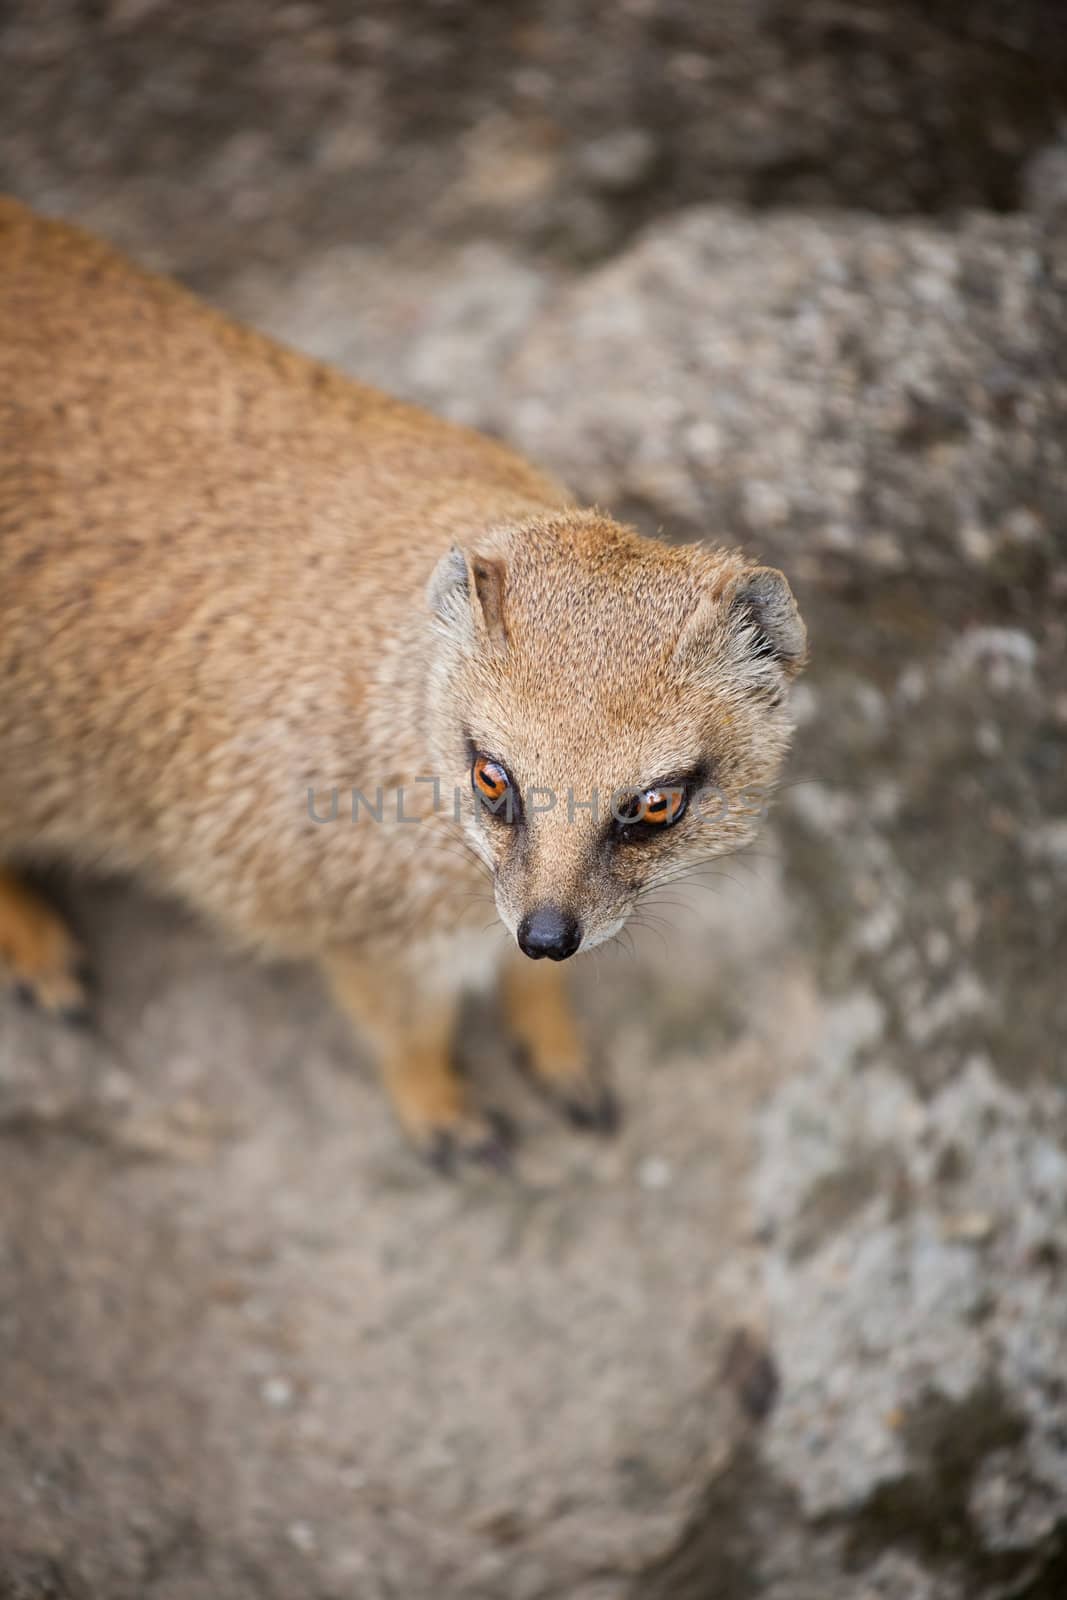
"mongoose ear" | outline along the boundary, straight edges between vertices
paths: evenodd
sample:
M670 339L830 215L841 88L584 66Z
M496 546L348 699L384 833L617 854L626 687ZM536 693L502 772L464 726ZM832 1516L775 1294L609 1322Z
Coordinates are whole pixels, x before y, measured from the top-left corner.
M732 616L739 620L751 637L746 641L753 658L773 658L789 676L794 676L803 668L807 655L807 633L790 586L783 573L773 567L756 567L748 570L724 596Z
M718 586L707 591L687 621L677 645L675 659L678 664L717 663L725 643L735 660L740 653L752 669L766 668L781 684L776 669L791 678L801 670L806 658L806 631L788 582L779 570L768 567L751 567Z
M504 603L505 564L499 558L469 555L454 545L438 563L429 581L427 592L430 608L449 632L454 633L468 645L483 644L495 649L502 648L506 642Z

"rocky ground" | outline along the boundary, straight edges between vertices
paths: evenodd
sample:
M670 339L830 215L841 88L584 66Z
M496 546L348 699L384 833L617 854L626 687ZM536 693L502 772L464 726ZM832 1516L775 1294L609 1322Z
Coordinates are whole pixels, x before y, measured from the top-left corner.
M0 1595L27 1600L421 1600L1056 1600L1067 1591L1067 915L1067 156L1056 144L1065 51L1050 5L676 4L367 7L49 3L7 7L0 36L0 182L28 200L91 225L288 340L518 443L591 497L676 538L738 539L789 570L810 625L814 662L796 691L797 749L764 840L697 887L640 946L580 963L574 979L589 1029L613 1064L629 1113L616 1143L593 1146L553 1123L502 1061L492 1067L526 1133L515 1179L431 1180L400 1144L370 1070L306 973L245 966L179 913L121 884L55 885L84 930L98 970L99 1031L81 1038L0 1007Z

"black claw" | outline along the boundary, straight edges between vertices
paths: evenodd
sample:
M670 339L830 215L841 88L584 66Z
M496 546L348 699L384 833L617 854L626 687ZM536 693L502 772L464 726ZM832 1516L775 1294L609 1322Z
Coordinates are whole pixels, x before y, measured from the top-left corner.
M517 1127L512 1118L502 1111L492 1109L485 1114L497 1138L508 1145L513 1147L518 1141Z
M455 1173L455 1159L456 1155L454 1139L451 1134L443 1130L437 1130L425 1152L426 1158L431 1167L441 1176L451 1178Z
M14 996L18 1004L27 1009L36 1009L37 1005L36 996L31 986L23 981L15 982L13 990Z
M92 1024L92 1014L89 1007L85 1004L76 1004L62 1009L58 1014L61 1021L69 1027L81 1030L88 1030Z
M486 1112L485 1120L488 1124L488 1132L480 1139L464 1144L459 1142L455 1133L447 1129L438 1129L424 1148L425 1158L439 1175L450 1178L455 1176L461 1158L503 1173L510 1170L513 1150L517 1141L516 1131L510 1119L500 1112Z
M511 1169L513 1153L517 1142L517 1134L513 1122L503 1112L491 1111L485 1114L491 1129L490 1135L471 1150L471 1158L500 1172L505 1172Z
M575 1128L607 1136L617 1133L621 1123L621 1111L618 1098L607 1085L595 1086L584 1098L572 1097L550 1084L533 1070L530 1054L526 1046L517 1044L515 1057L518 1070L542 1096L555 1105Z
M621 1120L620 1106L617 1098L610 1088L603 1086L593 1101L564 1100L564 1109L571 1124L580 1130L608 1136L617 1133Z

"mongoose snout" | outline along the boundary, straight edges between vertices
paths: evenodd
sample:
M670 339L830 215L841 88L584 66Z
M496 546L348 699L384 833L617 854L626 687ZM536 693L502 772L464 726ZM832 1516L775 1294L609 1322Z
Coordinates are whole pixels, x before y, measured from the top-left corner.
M0 199L0 937L0 976L59 1012L80 1003L77 949L56 918L9 868L38 858L140 873L249 949L315 962L376 1056L396 1114L418 1148L439 1163L501 1160L501 1124L453 1067L452 1048L462 990L498 979L508 1023L538 1084L576 1124L604 1132L615 1123L611 1099L571 1014L562 962L612 939L645 897L752 839L791 737L787 688L806 660L806 634L785 576L731 549L665 544L576 505L563 487L501 444L378 393L224 318L173 283L145 272L94 238ZM314 810L305 797L323 790L382 797L373 824Z
M564 960L576 953L580 947L582 935L578 921L558 907L545 905L523 918L518 928L517 939L520 948L525 955L533 959L549 958L556 961Z

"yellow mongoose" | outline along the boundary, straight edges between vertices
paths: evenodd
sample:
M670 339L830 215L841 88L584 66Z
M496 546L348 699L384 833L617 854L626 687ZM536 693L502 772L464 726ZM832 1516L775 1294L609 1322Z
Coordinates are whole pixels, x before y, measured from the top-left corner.
M782 691L805 660L805 632L784 576L731 551L659 544L575 504L558 485L501 445L387 397L223 318L173 283L143 272L95 238L0 199L0 862L0 973L49 1010L80 1007L79 951L60 921L9 869L39 859L130 870L185 900L247 945L320 963L340 1004L372 1040L399 1119L426 1154L500 1159L506 1130L472 1098L450 1059L460 990L501 970L505 1013L535 1077L578 1122L606 1127L611 1103L577 1038L556 962L617 933L644 891L752 837L760 793L775 781L791 729Z

